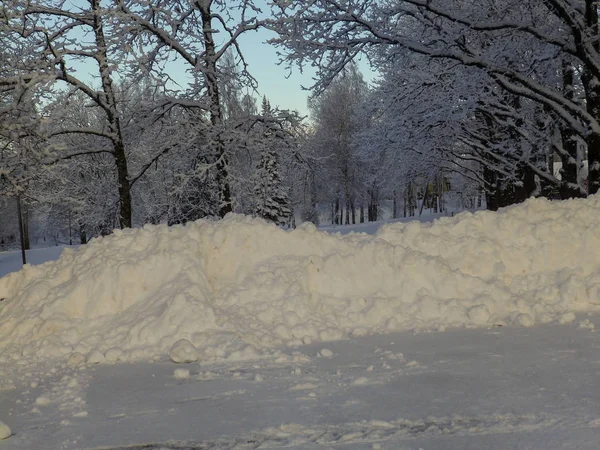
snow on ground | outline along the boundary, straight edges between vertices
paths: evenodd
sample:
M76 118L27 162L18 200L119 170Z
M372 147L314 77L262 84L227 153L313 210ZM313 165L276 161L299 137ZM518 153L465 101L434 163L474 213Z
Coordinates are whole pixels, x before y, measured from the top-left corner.
M382 221L361 223L350 225L323 225L318 227L318 231L324 231L330 233L338 233L342 234L357 233L375 234L382 225L399 223L420 222L430 222L436 219L448 216L454 217L455 212L439 213L432 213L426 210L422 215L392 219Z
M186 340L202 362L255 359L273 354L279 347L393 331L510 324L529 326L538 323L574 321L574 312L598 310L600 281L600 234L597 230L600 197L566 202L532 200L499 213L486 212L468 213L430 223L411 222L385 225L373 236L363 234L335 235L319 232L311 223L289 232L250 217L231 215L219 222L199 221L182 226L149 226L136 230L117 230L113 235L93 241L77 250L65 249L59 260L0 277L0 361L57 359L96 362L136 361L164 357L178 340Z
M32 374L19 380L17 389L0 392L0 412L16 434L0 444L0 450L143 449L147 450L196 449L363 449L414 450L597 449L600 436L600 392L597 388L600 357L600 335L575 324L551 324L528 328L461 329L440 333L395 333L291 348L275 359L215 364L190 363L184 366L166 362L89 366L84 369L66 369L44 375ZM319 356L324 347L332 351L331 357ZM585 319L596 323L600 316L590 316ZM183 366L190 374L181 376Z
M0 277L0 418L14 434L0 442L0 449L144 448L148 449L203 448L433 448L438 449L499 448L596 448L600 432L600 404L596 387L600 344L594 326L600 310L599 198L562 202L534 200L498 212L467 213L429 223L396 223L383 226L375 235L323 233L310 224L288 232L255 219L233 215L220 222L200 221L181 227L154 226L118 232L77 249L65 249L60 259Z
M54 246L56 247L51 247L28 250L26 253L27 263L31 265L38 265L45 262L58 259L65 246ZM23 266L22 261L22 255L20 250L0 252L0 277L12 272L15 272L21 270Z

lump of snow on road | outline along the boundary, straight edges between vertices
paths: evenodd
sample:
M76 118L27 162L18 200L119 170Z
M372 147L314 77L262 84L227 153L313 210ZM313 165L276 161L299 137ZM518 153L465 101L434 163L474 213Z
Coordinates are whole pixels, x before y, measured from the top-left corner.
M0 422L0 440L6 439L7 438L11 436L11 429L5 424L1 421Z
M173 362L178 363L185 363L194 362L198 360L199 356L198 352L192 343L186 339L180 339L172 346L169 352L169 356Z
M600 295L600 232L597 225L600 214L600 195L588 199L557 202L538 199L497 212L465 213L431 223L392 224L382 227L376 235L354 234L342 236L319 232L310 224L290 232L256 219L233 214L218 222L202 220L182 226L147 226L142 229L119 231L74 250L66 249L59 260L23 270L0 279L0 345L0 363L11 358L65 359L85 356L88 363L150 359L168 354L173 345L184 338L194 352L169 353L174 360L256 359L272 348L389 331L503 324L529 326L541 322L574 320L573 312L598 310Z
M187 369L186 369L179 368L174 370L173 377L176 379L189 379L190 377L190 371Z

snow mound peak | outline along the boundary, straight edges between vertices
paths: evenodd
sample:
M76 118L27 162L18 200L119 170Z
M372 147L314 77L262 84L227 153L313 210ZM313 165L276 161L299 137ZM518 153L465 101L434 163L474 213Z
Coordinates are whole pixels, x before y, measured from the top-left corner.
M497 212L465 213L428 224L416 223L384 225L375 236L357 234L342 236L319 232L310 224L288 232L257 219L233 214L218 222L202 220L182 226L146 226L141 229L119 231L74 250L67 249L59 260L38 266L34 265L0 279L0 360L25 357L66 359L75 352L87 356L89 362L136 360L165 356L179 340L186 340L201 360L256 358L271 348L387 331L509 324L526 326L553 321L563 322L575 312L598 310L600 294L600 232L597 225L600 214L600 196L587 199L556 202L538 199Z

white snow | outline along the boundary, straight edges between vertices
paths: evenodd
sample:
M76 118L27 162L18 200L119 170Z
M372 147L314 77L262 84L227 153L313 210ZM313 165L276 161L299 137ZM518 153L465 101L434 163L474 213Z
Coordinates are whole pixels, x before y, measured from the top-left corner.
M190 377L190 372L188 369L178 368L176 369L175 369L173 373L173 377L176 379L189 379Z
M75 250L67 250L59 260L0 277L0 382L0 418L11 426L14 434L0 443L0 450L123 448L173 449L180 448L337 448L347 450L370 448L464 450L470 448L598 449L600 398L596 386L600 339L593 323L598 322L600 275L598 217L600 199L550 203L539 199L495 213L466 214L429 223L386 224L375 235L322 233L309 224L290 232L235 214L220 222L203 221L171 228L162 226L119 232ZM11 433L0 421L0 437Z
M6 424L1 421L0 422L0 440L6 439L11 436L11 429Z
M58 258L66 246L61 245L52 247L38 248L31 249L26 252L26 257L28 265L38 265ZM0 277L12 272L15 272L21 270L23 266L22 261L22 255L20 250L12 250L10 251L0 252Z
M12 273L0 279L0 362L23 359L80 361L85 354L88 362L140 361L170 355L173 360L190 361L249 360L268 356L279 347L394 331L515 324L525 326L555 321L563 323L575 320L575 313L600 309L600 234L596 230L600 211L600 198L553 202L539 198L498 212L465 213L431 223L400 223L385 225L373 236L362 234L336 235L320 232L310 223L290 232L245 216L231 215L219 222L200 221L182 226L149 226L136 230L115 231L111 236L95 240L77 250L65 249L59 260ZM189 342L181 352L173 345L183 340Z
M333 352L330 349L324 348L319 351L319 355L326 358L330 358L333 356Z
M176 363L188 363L193 362L198 360L199 356L198 352L194 346L191 342L185 339L181 339L175 343L169 351L169 355L172 361Z
M31 390L28 384L0 394L0 410L15 434L0 444L1 450L61 449L65 450L142 448L167 450L200 448L231 449L266 448L363 450L379 443L383 449L409 449L446 450L526 448L540 450L578 449L597 450L600 425L600 392L596 387L600 345L600 334L578 328L576 324L549 324L529 328L457 329L442 333L396 333L328 343L334 358L317 358L321 344L285 349L280 362L268 360L210 364L192 364L184 369L194 373L188 378L174 378L174 370L182 369L169 361L90 366L83 371L65 367L66 374L40 377L38 390ZM40 406L36 414L30 413L40 392L52 400L48 406ZM302 365L298 363L298 353L304 356ZM597 320L599 316L585 316L589 320Z

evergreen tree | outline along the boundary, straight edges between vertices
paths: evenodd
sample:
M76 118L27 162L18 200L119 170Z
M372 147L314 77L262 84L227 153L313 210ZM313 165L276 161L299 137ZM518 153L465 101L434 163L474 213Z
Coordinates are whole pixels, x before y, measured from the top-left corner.
M286 223L291 214L290 203L287 190L282 184L279 174L279 165L278 156L276 150L266 147L261 153L260 161L255 174L255 186L254 190L255 202L255 214L264 219L275 223L281 225Z
M254 179L254 213L258 216L279 225L285 224L291 215L289 195L286 188L283 186L279 173L279 159L276 147L277 136L268 127L268 121L265 121L264 140L264 145L261 151L259 163L256 169ZM268 119L272 116L272 112L269 101L264 96L263 98L261 111L263 118Z
M272 111L270 103L266 96L263 96L261 107L261 115L264 117L271 117L272 115Z

